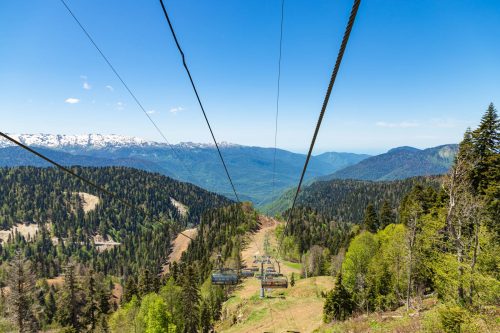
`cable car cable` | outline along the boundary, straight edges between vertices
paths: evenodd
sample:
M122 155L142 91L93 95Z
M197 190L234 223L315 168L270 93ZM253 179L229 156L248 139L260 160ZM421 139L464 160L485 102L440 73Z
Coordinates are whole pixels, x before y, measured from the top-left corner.
M279 53L278 65L277 88L276 103L275 126L274 145L273 168L272 194L274 198L275 189L276 167L277 142L278 125L279 107L280 91L281 69L282 53L283 33L284 11L285 0L282 0L281 7L281 17L280 30Z
M165 17L175 42L177 48L181 56L183 65L186 72L189 78L192 87L196 96L197 100L202 112L208 127L222 163L229 181L232 188L237 201L240 203L239 197L237 193L233 182L230 175L224 159L222 154L207 116L191 74L186 62L184 53L180 45L171 22L164 4L163 0L159 0Z
M180 161L184 168L195 179L197 178L192 171L187 165L183 159L182 160L173 145L168 140L163 132L156 123L153 119L148 113L143 105L130 88L115 68L110 61L102 51L89 33L64 0L60 0L71 16L87 37L88 39L98 52L111 70L119 80L142 111L149 120L156 130L164 140L172 151L177 159Z
M330 97L342 60L349 38L357 13L361 0L354 0L350 15L342 41L331 77L330 81L323 103L320 113L312 139L310 146L297 188L289 214L279 242L278 253L280 252L284 236L286 233L288 225L292 222L292 214L295 207L298 195L299 194L304 177L315 143Z
M20 147L35 155L58 168L59 169L78 179L88 185L100 192L101 192L131 208L141 212L143 214L154 220L156 219L154 216L138 206L124 199L119 197L114 193L110 191L90 180L84 177L79 175L73 171L66 167L58 163L39 152L27 146L8 135L0 131L0 136L1 136ZM195 240L182 232L178 234L180 234L189 239L193 241Z

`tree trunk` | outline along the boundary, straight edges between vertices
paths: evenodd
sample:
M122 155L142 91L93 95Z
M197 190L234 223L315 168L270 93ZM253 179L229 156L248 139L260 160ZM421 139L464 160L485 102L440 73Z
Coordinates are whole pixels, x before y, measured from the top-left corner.
M474 280L474 276L475 266L477 259L477 254L479 246L479 226L477 222L476 221L475 225L474 244L472 260L470 265L471 269L469 285L469 296L468 294L469 301L469 305L473 305Z
M406 308L407 312L409 311L411 294L413 267L413 254L414 246L416 235L416 226L417 222L415 217L413 220L410 239L409 250L409 257L408 278L407 287L406 304Z

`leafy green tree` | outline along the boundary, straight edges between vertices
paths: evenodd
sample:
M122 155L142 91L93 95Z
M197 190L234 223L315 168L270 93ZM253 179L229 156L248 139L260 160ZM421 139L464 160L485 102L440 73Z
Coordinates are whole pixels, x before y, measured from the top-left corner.
M344 261L342 265L343 280L343 284L353 296L353 300L359 308L368 311L370 308L370 302L369 295L370 289L368 277L368 269L373 256L377 253L378 245L373 234L364 230L352 240L346 253Z
M112 314L109 319L109 328L112 333L134 333L139 332L142 328L137 317L139 310L140 306L140 302L137 297L138 296L133 296L130 302L126 303L119 309Z
M174 320L178 325L180 327L182 323L180 322L182 318L181 307L182 305L180 301L182 293L182 287L176 285L173 277L171 276L167 281L165 285L161 288L159 293L164 301L168 311L172 316Z
M368 204L365 210L364 223L363 223L366 230L367 230L373 233L376 233L380 225L376 210L375 210L374 206L371 202L370 204Z
M168 313L167 308L162 298L155 294L148 294L143 297L137 317L140 324L144 329L144 333L172 333L176 332L176 327L172 320L171 315Z

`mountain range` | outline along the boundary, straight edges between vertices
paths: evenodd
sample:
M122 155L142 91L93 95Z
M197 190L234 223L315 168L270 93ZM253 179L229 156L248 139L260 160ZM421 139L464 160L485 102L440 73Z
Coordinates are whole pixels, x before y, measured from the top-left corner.
M231 188L214 145L188 142L169 146L168 144L148 141L137 138L114 135L88 134L82 135L27 134L18 135L12 134L15 139L40 151L64 165L103 166L127 166L163 174L184 181L188 181L211 191L223 194L233 199ZM241 200L248 200L258 203L273 197L278 197L282 190L291 186L297 182L306 156L280 149L276 150L276 174L273 186L273 170L274 148L251 147L222 142L219 145ZM346 153L326 153L312 157L306 178L310 180L336 171L369 157L369 155ZM47 166L47 163L6 141L0 141L0 166L19 166L24 165Z
M411 147L399 147L390 150L386 153L370 157L355 164L342 169L330 175L321 178L322 180L339 179L351 179L381 181L403 179L416 176L420 176L437 175L446 173L452 164L458 148L457 144L449 144L421 150Z
M186 142L173 145L118 135L87 134L81 135L31 134L11 135L19 141L36 149L64 165L101 166L126 166L158 173L195 184L208 190L222 194L235 199L214 145L210 144ZM457 145L447 145L424 150L408 147L395 148L384 154L375 156L360 154L337 152L328 152L312 157L305 178L308 183L321 179L349 178L371 180L389 180L421 175L440 174L446 172L451 164ZM284 190L296 185L305 160L305 155L280 149L276 150L276 173L273 175L274 148L252 147L223 142L219 144L240 199L252 201L259 207L278 199ZM24 165L49 166L46 162L4 140L0 140L0 166L20 166Z

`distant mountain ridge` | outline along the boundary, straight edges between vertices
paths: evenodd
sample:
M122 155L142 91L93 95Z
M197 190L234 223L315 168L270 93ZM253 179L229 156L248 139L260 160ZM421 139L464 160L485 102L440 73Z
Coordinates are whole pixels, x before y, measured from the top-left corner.
M100 166L127 166L160 173L176 179L192 183L213 192L219 193L233 199L232 191L213 144L185 142L173 145L174 151L167 144L149 141L137 138L115 135L90 134L78 135L34 134L13 135L14 138L27 145L32 146L65 165ZM220 146L236 188L242 200L249 200L259 205L280 195L281 191L293 185L297 182L305 160L305 155L278 149L276 153L276 166L275 191L272 184L273 172L274 148L253 147L221 142ZM327 153L312 157L305 180L309 180L329 174L367 158L369 155L346 153ZM49 166L45 162L7 141L0 139L0 166Z
M168 143L163 143L152 141L148 141L137 137L133 137L114 134L87 134L77 135L45 134L42 133L38 134L8 134L13 138L26 145L37 147L56 148L60 149L69 148L75 148L100 149L112 147L116 148L123 147L168 147ZM215 148L215 144L205 143L182 142L174 146L181 148ZM5 140L0 140L0 148L14 146L14 144ZM225 142L222 142L218 145L224 147L239 145Z
M418 176L440 175L446 173L452 165L455 156L459 146L455 144L448 144L422 150L408 146L394 148L385 153L367 158L354 165L349 166L338 171L328 176L320 177L321 180L342 179L350 179L380 181L395 180Z

